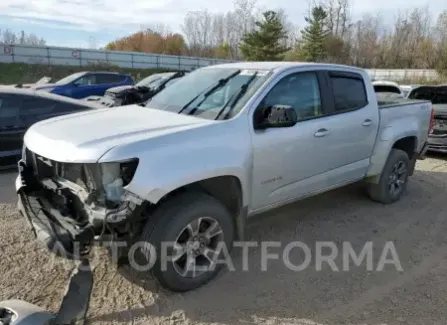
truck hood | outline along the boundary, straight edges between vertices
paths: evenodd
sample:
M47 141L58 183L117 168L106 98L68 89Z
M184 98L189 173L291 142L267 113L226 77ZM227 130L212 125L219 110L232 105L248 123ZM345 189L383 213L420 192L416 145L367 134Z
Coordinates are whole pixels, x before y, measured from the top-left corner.
M113 87L108 89L107 89L106 93L110 93L117 94L133 88L136 86L130 85L124 85L122 86Z
M57 117L36 123L26 132L24 139L25 144L28 149L46 158L61 162L78 162L89 163L96 162L108 151L117 146L134 142L141 141L214 123L215 121L153 109L136 105L99 109Z

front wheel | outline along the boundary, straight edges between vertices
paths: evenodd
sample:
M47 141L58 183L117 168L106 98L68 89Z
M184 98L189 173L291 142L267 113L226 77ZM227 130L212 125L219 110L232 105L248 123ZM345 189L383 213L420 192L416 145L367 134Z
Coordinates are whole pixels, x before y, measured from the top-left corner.
M230 252L234 237L234 225L232 217L225 207L216 199L204 193L193 192L181 194L166 201L158 208L150 218L141 235L141 241L151 244L155 248L156 256L155 264L152 268L152 273L163 287L172 291L181 292L195 289L205 284L215 277L225 264L215 262L225 260L223 255ZM141 252L146 261L152 259L154 252L142 247Z
M376 201L385 204L390 204L399 200L405 191L407 184L409 173L409 168L410 160L407 153L398 149L392 149L389 157L384 167L378 184L370 184L368 190L369 196Z

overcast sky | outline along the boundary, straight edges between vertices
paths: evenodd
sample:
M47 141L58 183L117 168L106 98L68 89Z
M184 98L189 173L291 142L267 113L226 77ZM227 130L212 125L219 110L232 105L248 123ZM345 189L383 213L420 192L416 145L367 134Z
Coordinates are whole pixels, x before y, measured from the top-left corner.
M84 47L88 46L90 37L95 38L98 46L104 46L107 42L136 31L143 25L147 26L162 23L170 25L173 31L180 31L180 26L186 13L191 10L201 10L205 8L212 12L226 12L233 8L232 0L114 0L40 0L36 1L24 0L0 0L0 29L8 28L17 32L21 30L34 33L46 39L49 45ZM381 13L385 19L391 21L398 12L417 7L429 6L431 14L435 17L441 11L447 9L447 0L351 0L352 6L352 14L356 19L365 13ZM300 26L304 26L304 15L308 6L308 0L257 0L260 7L271 9L282 8L287 12L289 19Z

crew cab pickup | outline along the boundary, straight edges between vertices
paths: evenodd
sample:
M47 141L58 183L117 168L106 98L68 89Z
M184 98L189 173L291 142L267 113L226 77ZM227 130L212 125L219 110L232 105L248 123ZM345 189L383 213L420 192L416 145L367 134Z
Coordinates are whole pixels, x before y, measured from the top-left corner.
M26 132L16 185L21 213L28 219L38 238L54 251L55 247L68 255L87 254L92 244L107 235L116 242L139 243L136 253L147 261L154 261L152 273L164 287L174 291L186 291L199 287L213 278L222 267L215 259L231 248L234 239L243 240L246 220L260 213L299 199L362 180L366 183L370 197L379 203L390 204L400 199L405 190L408 178L413 172L416 159L424 156L433 119L431 102L410 100L378 102L368 74L364 69L340 65L276 62L246 62L212 66L196 70L156 95L144 106L113 107L56 118L37 123ZM166 264L162 263L164 251L162 243L170 243L165 252L169 258Z

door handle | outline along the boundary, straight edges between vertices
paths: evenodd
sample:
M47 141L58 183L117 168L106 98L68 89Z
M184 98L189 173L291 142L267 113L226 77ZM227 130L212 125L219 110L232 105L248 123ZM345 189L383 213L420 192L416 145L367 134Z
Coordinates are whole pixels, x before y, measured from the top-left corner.
M371 119L367 119L363 121L362 126L368 126L372 125L372 121Z
M327 135L328 133L329 135L329 131L327 129L323 128L321 129L320 129L316 132L315 132L314 136L317 137L323 137Z
M12 125L7 125L0 128L2 130L9 130L18 129L19 127L20 126Z

